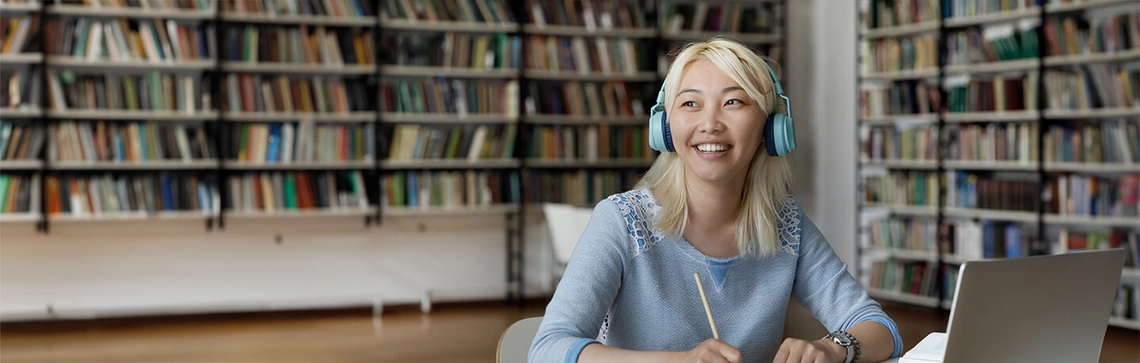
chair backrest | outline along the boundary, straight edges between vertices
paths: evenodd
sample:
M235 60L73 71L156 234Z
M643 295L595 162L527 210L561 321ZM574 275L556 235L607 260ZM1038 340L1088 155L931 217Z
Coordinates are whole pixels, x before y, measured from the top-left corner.
M523 363L527 362L528 351L534 339L542 319L542 316L526 318L517 321L507 328L501 336L499 342L496 357L496 362L503 363L512 363L516 362Z
M551 235L555 258L557 263L562 266L567 264L578 241L585 229L590 219L593 209L564 204L544 203L543 208L544 215Z

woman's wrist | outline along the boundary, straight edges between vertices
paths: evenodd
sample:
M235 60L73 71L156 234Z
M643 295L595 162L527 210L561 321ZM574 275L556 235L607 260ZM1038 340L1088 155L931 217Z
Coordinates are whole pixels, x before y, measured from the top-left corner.
M827 352L828 361L839 363L845 362L847 355L847 348L828 338L823 338L813 342L818 347Z

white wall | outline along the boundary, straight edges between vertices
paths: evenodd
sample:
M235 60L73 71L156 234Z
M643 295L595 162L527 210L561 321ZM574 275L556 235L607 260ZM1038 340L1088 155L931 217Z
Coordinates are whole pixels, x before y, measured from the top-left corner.
M434 301L498 299L504 298L505 266L505 221L501 215L472 217L386 218L382 227L365 228L360 218L276 219L231 219L224 230L205 231L201 221L54 223L50 235L36 234L30 224L0 224L0 320L89 317L219 311L238 311L418 303L427 291L432 291ZM792 102L799 146L794 155L796 195L843 260L854 266L855 202L855 72L855 1L789 0L786 86ZM549 292L549 252L540 212L527 217L527 285L531 295ZM284 237L281 244L274 243L277 235Z
M505 295L506 223L503 214L461 217L386 217L383 226L366 228L359 217L230 219L225 230L206 231L201 221L101 222L53 223L50 235L36 234L30 224L4 224L0 230L0 321L54 318L78 318L227 311L241 311L404 304L419 304L426 293L435 301L503 299ZM527 223L533 226L528 246L528 295L539 296L549 289L547 273L549 251L539 236L544 235L540 213Z
M846 262L853 273L855 268L856 226L855 216L856 198L856 170L855 165L857 146L855 137L856 93L856 45L855 41L856 1L810 0L789 1L787 50L789 59L785 75L797 133L797 149L794 153L796 195L803 204L807 214L829 240L839 256Z

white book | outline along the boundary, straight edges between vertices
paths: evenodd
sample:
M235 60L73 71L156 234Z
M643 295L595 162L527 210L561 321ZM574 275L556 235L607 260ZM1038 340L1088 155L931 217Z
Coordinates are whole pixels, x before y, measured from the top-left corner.
M103 28L99 22L91 22L89 30L89 35L86 54L86 60L97 60L101 57L103 41L102 38Z
M102 194L99 185L100 179L96 177L91 177L85 185L86 189L84 191L86 194L86 199L92 204L90 204L93 209L93 213L97 216L102 215L103 209L101 194Z
M316 63L327 64L331 64L331 56L329 46L325 29L323 26L318 26L316 29L316 39L318 39L319 54L320 60Z
M540 27L544 27L546 24L544 16L543 10L540 4L534 3L531 8L532 15L532 19L534 20L536 26Z
M357 171L352 173L352 177L357 189L355 194L359 209L367 209L369 205L366 191L367 189L364 182L364 179L361 172Z
M455 79L452 82L452 88L455 92L454 98L455 104L455 108L457 112L457 116L464 119L468 113L468 109L465 83L461 80Z
M483 146L488 132L487 125L479 125L475 132L469 149L467 155L468 161L478 161L481 157Z
M112 179L108 178L105 182L99 183L100 190L104 205L106 210L110 212L119 212L123 210L120 207L119 200L117 197L117 187Z
M126 59L133 59L132 52L132 44L128 41L120 23L117 21L111 21L107 23L110 24L111 32L110 34L117 40L121 58Z
M96 161L97 155L94 145L94 136L90 124L85 123L81 125L76 124L72 124L76 126L78 133L78 137L83 154L82 160L92 162Z
M242 186L243 193L242 193L244 205L244 210L248 212L252 212L256 211L255 201L255 197L254 193L256 189L253 186L253 175L251 174L245 176L241 179L243 187Z
M693 15L692 28L689 30L696 31L700 31L704 29L704 23L707 16L709 6L708 3L702 1L696 4L696 8Z
M154 29L159 40L159 42L165 56L164 62L175 62L176 57L172 49L171 43L170 43L172 36L176 38L176 32L172 35L167 33L162 27L160 20L154 19L155 26Z
M103 31L106 35L107 54L109 59L114 60L123 60L122 55L122 48L115 35L112 25L115 22L106 22L102 24ZM123 47L125 47L124 43Z
M242 110L240 102L240 93L238 89L238 82L237 75L231 74L226 77L226 85L228 93L229 111L232 112L239 112Z
M638 64L636 48L633 40L627 39L623 39L619 41L620 50L623 54L622 58L626 73L632 75L637 73L637 64Z
M121 210L130 211L135 211L130 202L130 190L126 178L119 178L116 182L116 196Z
M294 146L294 127L292 123L286 123L282 125L280 145L281 148L278 156L281 163L289 163L293 161L292 155Z
M1120 145L1119 150L1117 153L1120 156L1123 163L1132 164L1138 161L1133 160L1131 150L1129 146L1137 141L1129 142L1128 139L1127 132L1125 132L1125 121L1120 121L1119 126L1115 135L1116 136L1118 145ZM1140 296L1136 299L1140 300ZM1136 262L1140 264L1140 261Z
M314 77L311 82L313 94L313 98L316 100L315 105L317 112L330 112L330 106L327 102L326 93L327 88L323 79L319 77Z
M195 109L194 97L195 93L193 76L186 75L181 78L182 90L182 110L186 113L193 113Z
M947 333L941 332L933 332L929 334L913 348L905 353L900 358L898 363L923 363L942 362L945 352L947 340Z
M175 128L174 133L181 160L188 162L193 159L190 148L188 139L186 135L186 129L184 125L177 125Z
M32 17L27 16L19 18L19 24L12 40L12 44L9 48L9 53L21 53L28 37L32 23Z
M606 39L601 37L595 38L595 47L598 54L599 64L602 74L608 74L612 72L611 66L613 62L609 53L609 46Z
M591 125L586 130L586 142L585 159L589 161L597 161L599 155L598 134L599 131L597 125Z
M139 29L138 31L143 44L143 49L146 55L147 60L153 63L161 62L162 58L158 53L158 48L154 41L154 30L149 23L141 22L138 25Z
M315 126L314 122L310 121L306 121L304 124L306 131L299 134L305 136L305 145L306 145L304 157L303 161L311 161L315 160L316 149L315 146L315 134L314 130Z
M586 42L583 37L574 37L572 41L574 58L576 64L575 65L579 74L588 74L592 72L592 67L590 63L589 53L587 49Z

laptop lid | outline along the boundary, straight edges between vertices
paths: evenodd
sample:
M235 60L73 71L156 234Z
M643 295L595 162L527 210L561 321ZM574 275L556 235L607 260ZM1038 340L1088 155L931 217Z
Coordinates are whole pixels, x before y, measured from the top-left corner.
M970 261L962 265L947 328L947 344L943 363L1004 362L1097 362L1124 262L1125 252L1119 249L998 260Z

